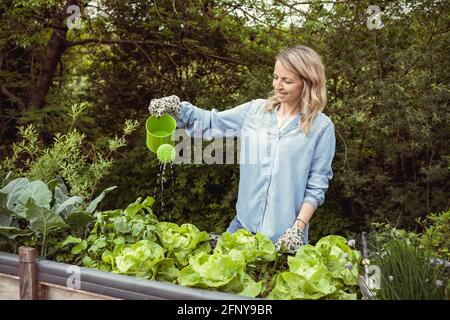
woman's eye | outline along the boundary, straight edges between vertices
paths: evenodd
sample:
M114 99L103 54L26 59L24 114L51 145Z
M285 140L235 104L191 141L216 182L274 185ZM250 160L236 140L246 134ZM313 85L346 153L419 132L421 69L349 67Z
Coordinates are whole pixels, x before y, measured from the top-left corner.
M287 84L291 84L294 82L285 80L283 81ZM273 76L273 79L276 80L279 78L277 76Z

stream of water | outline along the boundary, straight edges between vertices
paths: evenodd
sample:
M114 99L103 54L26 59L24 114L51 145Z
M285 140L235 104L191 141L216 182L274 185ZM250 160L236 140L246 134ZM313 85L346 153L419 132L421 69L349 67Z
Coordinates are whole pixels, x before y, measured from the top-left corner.
M168 218L164 208L164 189L166 181L167 181L166 172L167 163L165 163L159 162L159 172L157 175L157 183L153 191L153 195L156 195L157 186L159 185L161 190L161 196L160 194L161 202L161 211L163 220L170 220L172 215L172 211L168 212ZM169 164L170 168L171 182L172 189L174 186L174 173L173 164L171 161ZM171 198L170 198L172 205L174 201L173 192L171 194Z

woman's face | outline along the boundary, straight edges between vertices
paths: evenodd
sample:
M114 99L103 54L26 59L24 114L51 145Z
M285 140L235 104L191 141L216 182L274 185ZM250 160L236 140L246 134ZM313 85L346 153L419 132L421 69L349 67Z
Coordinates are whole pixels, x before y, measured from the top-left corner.
M301 95L303 87L303 80L297 75L291 72L287 69L278 61L276 61L275 66L273 77L273 87L279 102L284 103L288 105L297 105L301 99Z

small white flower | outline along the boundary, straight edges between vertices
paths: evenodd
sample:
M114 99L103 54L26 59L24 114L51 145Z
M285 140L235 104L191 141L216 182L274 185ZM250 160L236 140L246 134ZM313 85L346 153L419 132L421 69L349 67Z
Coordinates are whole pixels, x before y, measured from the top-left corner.
M355 240L354 239L350 239L349 241L348 239L347 245L351 247L353 247L355 244Z
M443 285L443 281L441 280L436 280L436 282L435 283L437 287L442 287Z
M427 278L424 280L427 282L429 282L429 279Z
M395 278L391 275L388 276L389 281L393 281L394 279Z

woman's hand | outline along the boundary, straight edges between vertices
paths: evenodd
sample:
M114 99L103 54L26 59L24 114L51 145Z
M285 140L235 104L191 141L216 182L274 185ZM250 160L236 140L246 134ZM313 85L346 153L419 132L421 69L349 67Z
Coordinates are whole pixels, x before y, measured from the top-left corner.
M160 117L164 114L168 114L175 117L179 114L180 110L180 105L181 103L179 97L175 95L164 97L156 99L152 99L148 108L150 114L155 116Z
M275 244L275 248L277 252L292 254L296 254L298 248L304 244L303 237L303 231L299 226L294 225L294 226L290 228L277 240Z

